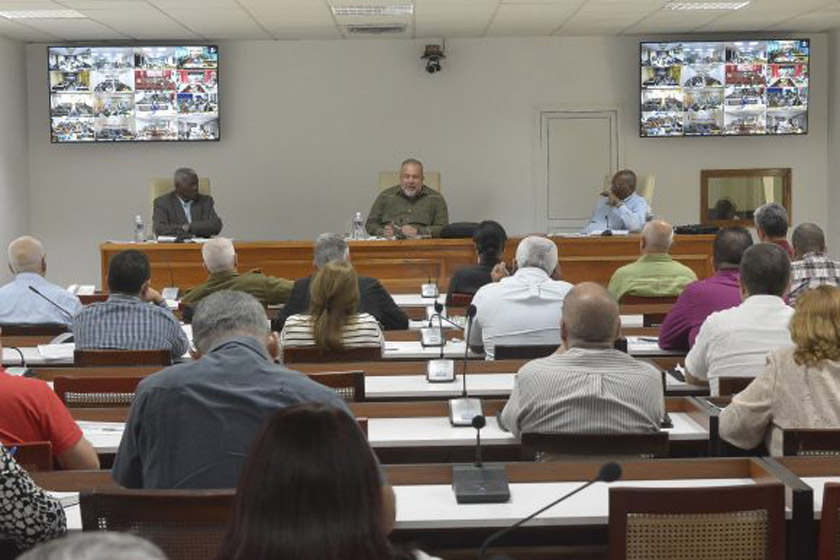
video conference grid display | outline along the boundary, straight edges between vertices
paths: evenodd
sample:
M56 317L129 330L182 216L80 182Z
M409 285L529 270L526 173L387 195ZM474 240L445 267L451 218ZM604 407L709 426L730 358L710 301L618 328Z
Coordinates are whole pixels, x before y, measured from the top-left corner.
M50 47L48 53L52 143L134 141L211 141L219 139L218 70L218 48L214 46L156 46L152 47Z
M807 134L808 124L809 60L809 40L769 40L759 41L641 43L641 137Z

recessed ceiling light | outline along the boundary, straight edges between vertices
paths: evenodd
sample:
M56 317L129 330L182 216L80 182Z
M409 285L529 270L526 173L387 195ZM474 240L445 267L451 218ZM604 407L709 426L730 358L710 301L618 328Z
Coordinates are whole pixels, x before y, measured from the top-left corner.
M662 7L663 10L685 11L690 10L716 10L720 11L731 10L738 10L748 5L751 1L747 0L746 1L730 2L692 2L672 1Z
M346 17L358 16L365 17L392 16L404 16L413 14L414 6L411 4L403 4L399 5L331 5L332 12L335 16Z
M0 17L14 20L17 19L87 19L87 16L75 10L28 10L24 11L0 11Z

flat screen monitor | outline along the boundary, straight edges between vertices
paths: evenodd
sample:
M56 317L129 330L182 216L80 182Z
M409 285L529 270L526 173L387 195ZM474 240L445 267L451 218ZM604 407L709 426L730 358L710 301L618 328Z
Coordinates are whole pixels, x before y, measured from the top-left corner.
M219 140L218 47L211 45L193 46L135 46L131 47L61 46L48 47L51 136L52 143L77 143L151 141L186 142Z
M810 45L807 39L790 40L752 40L717 42L706 41L644 42L640 44L641 78L640 136L645 137L771 135L805 135L808 129L809 68Z

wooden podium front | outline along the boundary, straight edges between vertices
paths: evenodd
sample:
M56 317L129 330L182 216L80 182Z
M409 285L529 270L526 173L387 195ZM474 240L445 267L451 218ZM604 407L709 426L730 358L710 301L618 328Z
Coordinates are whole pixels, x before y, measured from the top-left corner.
M392 293L416 293L422 283L437 280L442 292L446 290L449 278L457 268L476 263L475 247L470 239L421 239L417 240L378 240L349 242L351 259L359 274L376 278ZM635 260L639 255L639 236L614 236L610 237L571 238L558 237L553 238L559 249L562 279L570 282L593 281L606 285L616 269ZM152 285L157 288L174 285L186 289L205 281L207 274L203 266L200 244L188 243L133 243L100 245L102 289L107 289L107 270L110 259L119 252L129 249L140 250L148 256L152 266ZM258 268L269 275L294 279L305 277L312 273L313 241L257 241L235 243L240 272ZM691 236L676 236L671 253L675 258L695 271L699 278L712 276L712 235ZM509 267L513 263L515 251L521 237L509 239L505 255Z

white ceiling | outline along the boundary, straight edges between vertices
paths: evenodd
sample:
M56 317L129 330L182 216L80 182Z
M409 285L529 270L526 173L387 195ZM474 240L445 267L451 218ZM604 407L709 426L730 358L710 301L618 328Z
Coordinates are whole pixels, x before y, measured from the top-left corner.
M0 35L30 42L75 41L171 41L344 39L356 36L348 33L346 24L389 23L406 24L406 32L385 37L420 38L597 35L648 35L668 33L761 32L820 32L840 28L840 0L754 0L739 11L670 11L661 9L665 0L0 0L0 11L59 9L74 9L86 15L88 19L41 19L11 20L0 17ZM414 15L369 18L361 17L334 17L329 4L364 5L414 4Z

